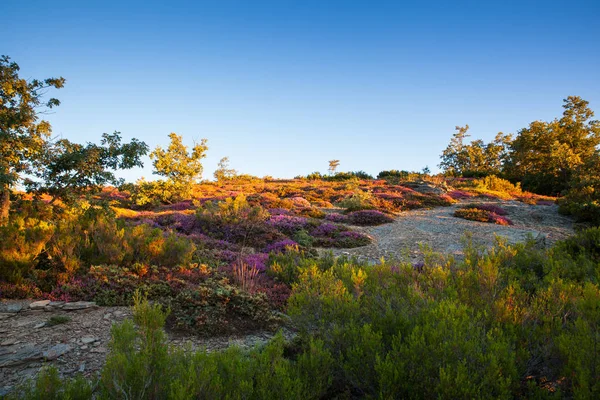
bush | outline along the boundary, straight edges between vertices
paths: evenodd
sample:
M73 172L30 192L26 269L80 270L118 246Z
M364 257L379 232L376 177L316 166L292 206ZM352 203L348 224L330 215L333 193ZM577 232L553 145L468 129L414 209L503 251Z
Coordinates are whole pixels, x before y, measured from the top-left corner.
M355 225L364 226L372 226L384 224L394 222L393 218L385 214L380 211L374 210L362 210L358 211L355 211L348 214L348 218L351 224Z

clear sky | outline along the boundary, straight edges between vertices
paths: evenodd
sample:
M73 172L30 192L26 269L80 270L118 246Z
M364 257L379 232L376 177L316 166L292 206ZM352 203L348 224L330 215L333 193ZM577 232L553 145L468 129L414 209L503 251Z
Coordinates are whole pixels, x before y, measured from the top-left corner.
M472 137L491 140L497 132L513 133L534 120L549 120L562 114L562 98L576 94L589 101L600 117L600 1L413 1L305 0L301 1L221 0L184 2L174 1L71 1L0 0L0 54L8 55L21 66L22 76L40 78L63 76L68 80L65 88L54 93L63 103L49 119L56 134L77 142L98 141L103 132L121 131L125 138L138 137L153 147L168 144L168 133L177 132L187 144L207 137L209 148L204 177L210 179L220 157L229 156L233 169L259 176L291 177L316 171L326 172L329 159L341 159L339 171L363 170L375 175L383 169L419 170L427 165L436 172L440 154L458 125L470 124ZM126 178L153 177L149 160L144 169L125 173Z

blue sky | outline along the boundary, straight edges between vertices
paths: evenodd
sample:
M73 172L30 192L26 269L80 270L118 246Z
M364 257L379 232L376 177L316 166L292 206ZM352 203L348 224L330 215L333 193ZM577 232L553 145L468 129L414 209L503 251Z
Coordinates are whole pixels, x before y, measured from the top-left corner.
M583 96L600 115L600 2L461 1L391 2L371 1L205 1L183 2L121 1L83 2L3 0L0 4L0 54L6 54L19 64L24 77L64 76L67 86L54 94L63 102L49 118L55 134L77 141L98 141L103 132L121 131L125 138L138 137L153 147L167 144L170 131L182 135L187 145L207 137L209 149L203 177L210 178L220 158L229 155L233 169L260 176L291 177L316 171L326 172L328 159L341 159L340 170L364 170L374 175L385 169L419 170L427 165L436 172L439 156L458 125L470 124L472 137L491 140L497 132L513 133L534 120L549 120L562 114L562 99L569 95ZM123 173L127 179L152 178L152 166L148 160L144 169Z

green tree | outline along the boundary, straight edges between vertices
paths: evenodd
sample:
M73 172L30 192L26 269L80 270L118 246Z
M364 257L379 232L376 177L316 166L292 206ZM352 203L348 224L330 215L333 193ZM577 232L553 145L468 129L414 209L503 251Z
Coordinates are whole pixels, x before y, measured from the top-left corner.
M206 139L202 139L200 143L194 145L190 153L187 146L183 144L181 136L174 133L169 134L170 144L166 150L159 146L150 154L150 158L153 160L154 174L166 177L177 189L181 191L182 196L187 195L192 184L196 182L202 175L203 167L200 161L206 157L206 152L208 149Z
M229 168L229 157L224 157L219 161L218 168L215 170L214 175L215 179L219 182L221 182L225 180L234 178L237 174L237 170Z
M60 105L59 99L51 98L44 102L43 98L49 88L61 89L65 82L64 78L33 79L29 81L19 76L20 67L7 56L0 56L0 224L4 223L8 218L10 206L10 191L19 181L22 175L30 171L31 163L40 153L46 140L51 132L51 125L46 121L40 119L40 115L44 114L47 110Z
M42 154L35 163L35 175L41 180L36 182L31 180L26 181L28 189L50 194L54 200L58 198L68 200L84 192L97 189L107 184L118 185L123 183L123 179L117 178L114 171L118 170L144 166L140 158L148 152L148 145L134 138L128 143L122 143L120 131L112 134L103 133L100 145L89 143L85 145L73 143L66 139L46 143Z
M570 96L563 100L563 116L550 122L534 121L526 128L520 130L510 147L510 157L505 170L508 177L514 180L522 180L523 187L528 190L544 194L557 194L568 188L577 170L598 153L598 147L600 143L600 122L592 119L594 113L588 106L588 102L577 96Z
M335 172L340 163L340 160L330 160L329 163L329 168L328 168L330 175L333 175Z
M468 144L463 143L468 136L467 132L470 126L466 125L464 127L456 126L456 132L452 138L450 143L442 153L440 166L448 176L477 176L498 175L506 161L508 150L508 146L511 141L511 137L502 133L498 133L493 141L487 144L481 140L476 140L472 141Z

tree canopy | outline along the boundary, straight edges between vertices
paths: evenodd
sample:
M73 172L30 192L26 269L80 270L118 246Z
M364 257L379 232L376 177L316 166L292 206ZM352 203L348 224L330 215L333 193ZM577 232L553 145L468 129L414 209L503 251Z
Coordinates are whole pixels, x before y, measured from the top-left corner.
M185 188L197 181L201 177L203 170L201 160L206 157L206 152L208 149L206 139L202 139L200 143L195 144L190 152L188 152L188 147L183 144L181 136L174 133L169 134L170 144L166 150L159 146L149 155L152 160L153 158L154 174L166 177L171 182L183 188Z
M41 181L27 180L28 190L36 190L41 193L47 193L56 198L68 199L90 189L96 189L107 184L118 185L124 182L115 176L116 170L127 169L144 166L140 158L148 152L148 145L134 138L128 143L122 143L121 132L115 132L111 134L103 133L100 145L89 143L85 145L74 143L66 139L61 139L55 142L47 142L44 146L44 150L36 163L35 174Z
M31 161L42 151L45 141L52 131L49 122L39 119L47 110L59 105L59 100L53 98L43 101L44 96L50 88L61 89L64 85L65 79L61 77L57 78L37 79L27 80L19 76L20 67L7 56L0 56L0 222L4 221L8 216L10 204L10 190L21 178L23 173L30 171Z
M526 128L520 130L510 146L510 158L505 172L509 178L522 180L523 187L534 192L546 194L557 194L567 189L577 169L585 164L592 157L597 154L600 143L600 122L592 119L594 112L588 107L589 103L577 96L570 96L563 100L563 116L550 122L534 121Z

